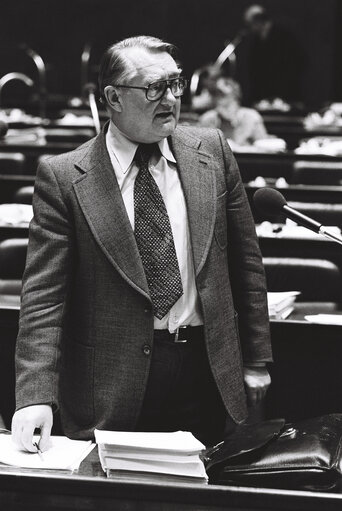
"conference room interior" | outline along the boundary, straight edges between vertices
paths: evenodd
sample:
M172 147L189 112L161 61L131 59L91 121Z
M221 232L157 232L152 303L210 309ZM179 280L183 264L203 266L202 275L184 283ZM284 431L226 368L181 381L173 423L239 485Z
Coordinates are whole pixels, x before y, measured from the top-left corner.
M271 20L285 31L292 45L280 49L298 62L296 68L284 63L284 53L279 54L278 67L263 65L258 93L253 86L253 39L243 23L244 11L255 2L243 0L88 0L3 0L1 4L0 31L0 404L1 427L10 428L15 406L14 383L14 354L19 318L21 282L25 264L36 169L43 158L71 150L96 135L109 117L98 97L97 76L100 56L108 45L125 37L141 34L153 35L173 43L179 48L184 76L188 79L188 88L182 102L180 125L200 126L205 112L216 107L207 78L213 68L215 87L229 79L239 84L241 106L258 112L267 133L264 138L239 144L231 142L255 221L269 292L297 292L294 303L270 315L270 321L274 361L269 368L273 381L264 403L252 415L252 421L283 417L289 422L334 413L342 413L342 393L340 362L342 358L342 106L342 2L338 0L265 0L257 3L266 9ZM260 96L260 84L277 82L273 73L281 72L282 66L297 70L296 87L286 91L286 84L278 94ZM295 222L296 215L287 214L272 190L281 193L287 206L316 221L316 232ZM259 191L268 188L265 208ZM277 45L272 48L272 57L277 62ZM256 193L261 198L259 206L254 198Z

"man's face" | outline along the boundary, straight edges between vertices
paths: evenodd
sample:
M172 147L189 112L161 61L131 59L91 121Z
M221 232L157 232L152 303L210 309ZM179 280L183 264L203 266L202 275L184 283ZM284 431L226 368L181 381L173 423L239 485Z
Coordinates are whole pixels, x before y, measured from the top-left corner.
M176 127L179 118L181 102L180 98L175 98L168 87L165 93L159 100L152 102L146 99L146 90L123 88L117 88L120 105L120 111L116 111L115 118L115 124L129 139L141 143L150 143L157 142L173 133ZM172 57L166 52L152 52L139 48L132 48L126 51L125 56L128 60L130 72L124 79L122 84L141 87L147 86L151 83L156 81L174 78L180 76L180 70Z

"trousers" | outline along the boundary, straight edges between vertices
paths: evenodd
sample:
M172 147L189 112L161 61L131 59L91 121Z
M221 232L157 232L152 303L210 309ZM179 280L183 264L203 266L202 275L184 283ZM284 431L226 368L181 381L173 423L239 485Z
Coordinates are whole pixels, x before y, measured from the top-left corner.
M155 331L151 365L144 401L136 429L138 431L175 431L180 430L192 432L195 437L207 446L213 445L222 440L224 436L232 430L235 425L228 415L221 398L210 369L203 334L203 329L199 329L202 333L197 338L185 343L178 343L161 336Z

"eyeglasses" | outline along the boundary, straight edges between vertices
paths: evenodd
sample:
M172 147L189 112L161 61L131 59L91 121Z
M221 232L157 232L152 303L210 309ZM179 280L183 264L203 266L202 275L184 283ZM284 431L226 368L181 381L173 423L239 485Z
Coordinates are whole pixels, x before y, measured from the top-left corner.
M145 90L146 99L150 101L156 101L160 99L165 93L168 87L176 99L182 96L187 86L187 80L182 77L178 77L172 79L153 82L147 86L143 87L124 85L112 85L115 87L137 89Z

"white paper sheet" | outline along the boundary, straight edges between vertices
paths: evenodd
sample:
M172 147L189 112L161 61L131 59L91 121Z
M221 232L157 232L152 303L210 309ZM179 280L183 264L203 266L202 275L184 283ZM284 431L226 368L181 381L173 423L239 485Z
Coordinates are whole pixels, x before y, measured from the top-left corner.
M306 314L305 319L309 322L328 325L342 325L342 314L316 314L314 315L307 315Z
M150 432L137 432L109 431L99 430L95 429L95 438L97 444L105 445L105 449L113 445L113 449L118 448L124 448L130 450L138 449L155 450L159 450L163 452L167 452L171 451L179 453L198 454L206 447L189 432L179 431L170 433Z
M13 466L25 468L53 470L68 470L72 471L78 469L81 462L90 452L96 446L90 441L86 441L72 440L66 437L58 436L51 436L51 447L40 456L38 453L30 453L19 449L14 443L11 435L0 434L0 463ZM35 435L34 441L39 442L39 437Z

